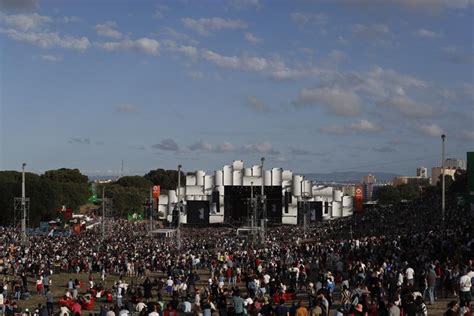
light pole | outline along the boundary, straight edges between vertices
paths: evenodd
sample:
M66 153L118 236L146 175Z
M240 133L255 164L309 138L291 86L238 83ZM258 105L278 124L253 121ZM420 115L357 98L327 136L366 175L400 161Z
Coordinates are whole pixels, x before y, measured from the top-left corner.
M22 216L21 226L22 236L22 240L23 244L26 244L27 240L26 235L26 216L27 218L26 209L26 203L25 182L25 171L26 163L22 163L22 196L21 200Z
M263 156L261 159L261 173L262 177L261 190L261 203L262 209L261 230L261 239L262 243L264 242L265 234L265 230L267 218L266 203L266 199L264 191L264 174L265 176L264 167L264 163L265 159Z
M445 141L446 135L444 134L441 135L442 143L442 221L443 227L445 224Z
M178 221L177 225L177 229L176 233L177 237L177 247L179 251L181 248L181 233L180 229L181 223L180 219L181 215L180 202L180 187L181 183L180 178L181 169L182 165L178 165L178 179L177 198L177 209L178 217L177 221Z

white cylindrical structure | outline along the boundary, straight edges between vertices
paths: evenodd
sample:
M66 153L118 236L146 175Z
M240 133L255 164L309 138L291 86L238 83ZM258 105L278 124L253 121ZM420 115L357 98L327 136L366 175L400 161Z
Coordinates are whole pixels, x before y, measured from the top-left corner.
M173 205L178 202L178 198L177 195L176 190L169 190L168 193L168 203L170 206Z
M234 170L233 173L233 183L231 183L235 186L241 186L243 183L243 174L242 170Z
M257 165L252 167L252 176L257 177L261 177L262 175L262 170L261 165Z
M205 171L201 170L197 170L196 173L196 185L201 186L204 184Z
M342 217L342 201L333 201L332 204L332 212L331 217L336 218Z
M303 176L299 175L293 175L292 180L292 188L293 196L297 196L297 197L301 196L301 183L303 180Z
M233 183L233 173L232 166L228 165L227 165L223 167L223 185L227 186L231 186Z
M264 175L265 175L264 178L264 185L267 186L271 186L272 184L272 172L269 170L265 170Z
M187 186L192 185L196 185L196 175L194 174L187 174L186 177L186 184Z
M305 195L312 195L312 187L313 185L312 180L304 180L303 183L302 194Z
M244 171L244 176L252 176L252 168L245 168Z
M282 173L282 180L285 181L291 181L293 176L293 172L290 170L283 170Z
M213 175L206 175L204 179L204 184L206 192L206 194L210 194L214 186L215 185L214 180L215 179Z
M234 171L239 170L243 170L244 165L242 160L234 160L233 163L233 169Z
M333 201L341 202L342 204L342 198L343 194L341 190L334 190L333 193Z
M215 186L222 186L223 184L223 171L221 170L216 170L215 173Z
M224 186L219 186L218 188L217 186L217 191L218 191L220 196L224 196L225 190Z
M352 215L353 211L353 197L351 196L343 196L342 212L342 216L344 217L347 216Z
M272 185L275 186L281 186L282 184L282 175L283 171L282 168L273 168L271 172L272 174Z

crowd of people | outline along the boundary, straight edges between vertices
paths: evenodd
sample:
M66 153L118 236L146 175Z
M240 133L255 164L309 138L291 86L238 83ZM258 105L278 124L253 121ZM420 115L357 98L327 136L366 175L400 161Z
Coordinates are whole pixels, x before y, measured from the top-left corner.
M432 304L442 298L451 298L445 315L472 315L470 309L474 286L474 240L473 219L465 209L454 206L448 208L445 223L441 222L436 200L375 208L349 218L336 219L314 225L305 230L298 226L281 226L268 228L265 240L258 244L237 238L235 228L216 227L198 228L183 228L180 249L174 239L151 238L147 233L146 223L117 220L108 223L108 234L102 239L99 227L66 237L29 236L26 247L22 242L18 231L4 227L0 228L0 292L0 311L9 316L21 313L49 316L57 313L61 316L92 313L100 308L100 316L135 314L153 316L174 316L180 313L193 313L205 316L214 314L298 316L339 315L428 315ZM30 311L20 308L31 295L44 295L44 303ZM71 273L78 276L61 285L52 283L52 275ZM54 295L56 289L67 286L60 298ZM32 289L27 278L36 279L36 288ZM108 275L114 275L117 281L107 283ZM85 275L88 281L82 283L79 276Z

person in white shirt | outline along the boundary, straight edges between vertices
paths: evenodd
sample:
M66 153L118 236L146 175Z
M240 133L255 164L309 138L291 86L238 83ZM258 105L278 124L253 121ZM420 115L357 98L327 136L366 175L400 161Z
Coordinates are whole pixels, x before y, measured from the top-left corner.
M406 282L407 286L413 286L414 284L414 276L415 272L413 268L409 267L405 270Z
M461 307L466 306L470 307L471 295L471 288L472 284L471 282L471 278L468 274L468 271L464 271L464 272L459 281L459 293L460 305Z
M135 310L139 313L141 313L144 308L146 308L146 304L144 302L140 301L141 302L138 302L135 308Z

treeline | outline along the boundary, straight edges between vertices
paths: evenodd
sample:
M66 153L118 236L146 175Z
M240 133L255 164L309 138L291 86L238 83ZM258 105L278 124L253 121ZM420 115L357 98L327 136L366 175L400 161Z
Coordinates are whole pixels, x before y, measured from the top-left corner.
M41 175L34 174L29 172L25 173L25 190L30 202L30 225L36 225L41 221L54 219L59 215L58 210L64 205L76 209L83 205L89 196L88 181L87 176L82 175L78 169L61 169L57 170L50 170ZM11 225L14 221L14 197L21 197L21 186L22 176L21 172L13 171L2 171L0 174L0 225Z
M78 169L64 169L50 170L41 175L27 172L25 176L26 188L26 195L30 200L30 226L37 226L40 221L48 221L56 218L60 215L58 211L63 205L77 212L81 206L87 204L93 193L87 176L83 175ZM114 216L125 217L130 213L143 213L145 199L149 196L150 188L154 185L160 185L162 194L166 194L168 190L177 188L177 170L155 169L142 176L129 176L123 177L112 183L96 185L96 195L100 200L104 188L106 198L112 198L112 203L109 208ZM14 197L21 197L21 172L13 171L0 171L0 225L12 225L14 221ZM181 183L185 186L185 176L182 172ZM95 209L101 208L99 200Z

